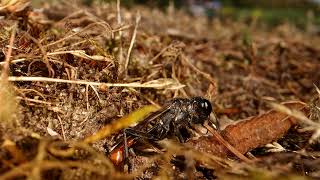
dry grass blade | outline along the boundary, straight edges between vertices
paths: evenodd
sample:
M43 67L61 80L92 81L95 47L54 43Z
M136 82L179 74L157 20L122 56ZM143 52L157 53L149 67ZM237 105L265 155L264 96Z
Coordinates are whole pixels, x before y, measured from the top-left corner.
M40 141L40 142L38 146L38 151L37 155L34 160L34 164L35 162L33 169L32 168L31 173L28 177L29 180L40 180L41 178L41 167L40 165L44 159L46 155L46 149L47 141Z
M320 123L316 122L311 120L307 117L301 112L293 109L290 109L283 105L274 103L269 103L271 107L280 112L282 112L290 116L294 117L306 126L300 131L314 131L313 135L310 137L309 142L311 144L315 142L319 139L320 135ZM317 92L319 93L318 90L320 90L316 87Z
M116 173L112 164L104 155L98 152L86 143L80 142L70 142L69 144L73 150L77 149L81 149L92 154L88 157L99 159L98 163L103 166L93 165L87 161L71 160L73 161L63 160L58 161L54 160L46 160L46 149L53 155L57 157L71 157L75 151L70 153L69 149L60 149L57 147L64 147L66 144L66 142L57 141L50 143L46 140L41 140L38 147L38 153L34 160L20 165L1 175L0 179L11 179L15 177L18 177L26 175L29 179L39 179L41 176L41 172L45 170L53 169L58 168L63 170L70 168L78 168L84 170L104 176L108 174L113 174L115 178L120 175Z
M51 161L45 160L38 164L37 165L42 169L40 170L45 170L57 168L61 169L72 168L80 168L103 176L106 175L104 170L103 169L93 165L85 162L69 161ZM7 179L11 179L25 175L29 175L28 174L31 168L33 168L36 164L33 160L30 162L26 163L19 166L5 173L0 176L0 179L6 180Z
M113 61L109 58L104 56L98 55L93 55L91 56L87 54L86 53L84 50L73 50L71 51L63 51L47 53L48 56L58 55L65 54L69 53L75 56L86 59L98 61L108 61L110 62Z
M13 63L16 63L23 62L27 60L26 58L20 58L18 59L12 60L9 62ZM6 63L7 62L0 62L0 65L4 66Z
M217 91L216 87L217 89L217 84L215 80L211 77L211 75L207 73L202 71L199 69L189 61L187 57L183 54L182 55L182 59L187 65L191 67L191 69L203 76L204 78L208 79L211 83L213 87L211 88L213 89L212 92L213 94L217 94L217 92L215 91Z
M164 89L168 89L173 90L180 89L186 86L182 84L181 84L175 80L174 79L170 79L162 78L163 79L159 79L153 80L143 83L144 85L152 87L159 89L163 89L161 88L162 86L166 87Z
M78 34L85 32L87 30L88 30L97 25L101 26L107 30L110 30L108 31L112 32L112 29L108 29L111 27L107 26L106 27L106 23L97 22L95 23L90 24L79 31L78 31L67 36L61 39L51 43L44 46L44 48L48 48L49 47L57 44L62 43L74 36L76 36Z
M98 159L101 163L101 164L105 165L105 170L104 174L106 174L109 172L115 172L114 167L110 160L106 158L107 157L103 154L99 152L98 152L88 144L83 142L69 142L55 141L57 142L52 142L48 147L48 151L52 154L58 157L64 157L62 158L71 157L74 155L76 149L80 149L84 150L88 152L94 157ZM61 149L61 147L65 147L66 143L67 144L72 148L66 149Z
M314 85L316 90L318 94L318 98L320 99L320 88L319 90L318 86Z
M162 145L167 149L169 153L179 154L180 155L184 155L186 151L190 151L191 152L187 154L189 155L193 158L201 162L209 165L212 167L221 168L221 167L225 168L229 168L233 166L234 166L235 163L233 162L214 155L203 152L198 151L191 147L181 145L169 140L163 140L159 143Z
M287 107L284 105L271 102L268 104L274 109L279 112L281 112L293 117L305 124L311 126L315 127L320 128L320 124L317 123L313 121L308 118L300 111L293 109L291 109Z
M40 77L28 77L22 76L20 77L10 76L8 81L32 81L43 82L64 83L74 84L89 85L98 86L117 87L121 87L140 88L144 88L165 89L179 89L184 87L185 86L181 84L172 79L166 79L164 78L150 81L143 83L136 82L130 83L105 83L93 82L81 80L69 80L52 78Z
M30 39L38 46L43 57L43 61L46 65L48 69L49 75L50 77L54 77L55 73L50 63L49 58L48 58L46 49L41 43L41 42L32 36L27 32L23 33Z

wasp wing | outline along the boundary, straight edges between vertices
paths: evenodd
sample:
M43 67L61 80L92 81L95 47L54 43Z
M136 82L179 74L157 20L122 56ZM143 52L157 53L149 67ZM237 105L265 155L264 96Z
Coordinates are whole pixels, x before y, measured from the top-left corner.
M170 110L171 106L171 104L167 104L167 105L157 111L154 112L149 115L142 121L132 128L133 129L142 131L140 130L144 128L147 126L153 121L160 117L162 115ZM124 144L124 140L123 133L121 133L117 139L116 142L109 150L110 153L116 149ZM132 135L128 134L127 137L127 139L131 138L135 139L137 138Z
M171 104L167 105L163 107L157 111L154 112L149 115L142 121L132 128L132 129L136 129L141 131L141 129L142 129L148 125L152 122L154 121L165 113L166 113L170 110Z

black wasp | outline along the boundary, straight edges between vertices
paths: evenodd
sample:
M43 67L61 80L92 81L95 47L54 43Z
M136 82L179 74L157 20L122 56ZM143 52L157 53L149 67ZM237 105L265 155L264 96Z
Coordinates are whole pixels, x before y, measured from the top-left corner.
M148 116L141 122L134 126L135 127L125 129L122 137L109 151L109 156L112 162L116 165L118 165L123 162L124 156L128 154L126 149L131 146L137 142L139 138L143 138L152 141L158 141L163 139L169 136L176 136L181 143L186 141L185 133L191 128L192 129L194 124L203 124L204 122L209 116L212 110L211 103L207 100L201 97L195 97L190 99L184 98L178 98L174 99L168 103L164 107Z

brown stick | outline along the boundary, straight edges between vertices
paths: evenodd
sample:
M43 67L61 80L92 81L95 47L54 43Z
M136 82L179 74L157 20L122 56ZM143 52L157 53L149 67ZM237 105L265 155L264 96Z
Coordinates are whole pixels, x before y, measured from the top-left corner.
M8 50L5 57L5 65L4 63L1 77L3 81L3 82L7 82L8 81L10 61L13 46L16 33L16 26L17 26L15 23L12 29L11 37L10 38Z

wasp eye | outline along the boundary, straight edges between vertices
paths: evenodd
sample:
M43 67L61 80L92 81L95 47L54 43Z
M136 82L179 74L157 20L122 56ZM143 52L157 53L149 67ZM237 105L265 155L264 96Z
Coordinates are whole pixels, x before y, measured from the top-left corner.
M203 113L204 114L209 115L211 113L212 109L211 104L208 100L204 99L202 99L201 106Z
M208 107L208 103L206 102L202 102L201 105L201 107L207 109Z
M192 97L192 102L193 110L195 114L194 120L198 122L197 123L203 122L210 114L212 110L212 108L211 103L207 100L203 98L199 97L194 97L193 99Z

